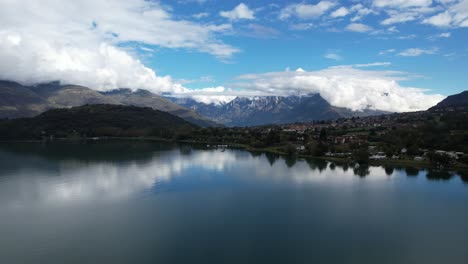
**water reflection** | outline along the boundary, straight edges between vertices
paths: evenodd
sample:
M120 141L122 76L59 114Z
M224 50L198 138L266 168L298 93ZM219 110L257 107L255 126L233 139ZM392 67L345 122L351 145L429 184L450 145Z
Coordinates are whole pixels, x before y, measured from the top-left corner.
M270 153L265 153L265 155L270 165L273 166L274 164L280 157L278 154Z
M353 166L351 171L348 164L331 163L320 159L301 160L294 157L281 157L274 154L250 153L238 150L199 150L197 146L184 145L176 146L172 144L148 142L116 142L112 143L78 144L23 144L4 146L0 147L0 203L15 205L38 203L64 203L73 201L103 199L116 199L126 197L152 189L165 190L175 178L192 176L199 170L205 182L223 179L245 182L262 180L287 182L299 184L312 183L321 183L350 184L356 183L354 175L370 181L388 180L388 176L397 173L393 167ZM453 178L453 174L441 171L421 171L410 167L403 170L406 176L416 176L421 173L426 173L427 180L449 180ZM462 173L460 178L466 182L468 177ZM221 180L215 184L222 184Z
M285 157L285 162L288 168L292 168L296 163L297 162L297 158L291 155Z
M454 175L447 171L435 170L429 170L426 175L427 179L430 180L438 180L447 181L451 179Z
M138 141L125 142L119 141L87 144L22 144L0 147L0 263L188 263L415 263L466 263L467 253L468 185L461 184L460 178L466 181L467 175L459 172L460 177L419 170L418 177L407 177L409 171L402 168L358 166L321 160L284 158L273 154L251 153L239 150L218 150L196 145L183 145ZM440 251L440 245L447 245L451 251ZM445 181L431 181L441 178Z
M315 170L319 170L317 171L321 172L327 168L327 162L321 159L307 159L306 163L307 162L310 168L310 169Z
M388 176L391 176L393 173L394 172L394 168L391 166L384 166L385 172Z
M406 174L411 177L414 176L418 176L419 172L419 169L412 167L406 167L405 170Z
M362 178L363 178L370 174L369 166L365 165L358 165L360 166L355 166L353 170L355 175L357 175Z
M468 184L468 172L466 171L459 171L457 172L460 177L462 180L464 182Z

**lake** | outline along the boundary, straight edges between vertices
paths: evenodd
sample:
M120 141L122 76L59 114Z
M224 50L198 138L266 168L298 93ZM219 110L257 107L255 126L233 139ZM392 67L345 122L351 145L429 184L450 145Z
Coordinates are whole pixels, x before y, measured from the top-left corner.
M105 141L85 143L0 143L0 263L361 263L468 263L468 179L466 174L454 172L434 172L409 168L373 167L345 167L319 160L301 160L239 150L208 149L204 147L145 141Z

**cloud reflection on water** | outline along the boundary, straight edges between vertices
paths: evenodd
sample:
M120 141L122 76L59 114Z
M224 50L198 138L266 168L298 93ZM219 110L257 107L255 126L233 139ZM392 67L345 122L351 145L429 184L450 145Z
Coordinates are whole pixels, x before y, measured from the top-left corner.
M55 160L51 160L41 156L31 157L27 155L20 155L3 152L1 158L14 160L19 158L21 166L5 171L0 169L0 204L7 204L11 206L21 206L29 204L67 204L74 201L87 201L113 199L120 199L149 190L163 184L169 184L177 178L182 181L194 177L194 170L203 175L203 181L213 181L215 177L226 177L242 183L257 181L268 183L301 185L308 184L324 184L340 186L365 183L372 183L374 187L381 183L388 184L403 177L396 177L407 173L403 170L396 170L380 167L370 167L362 169L336 165L328 162L297 160L293 165L286 159L263 154L252 155L248 152L236 150L227 150L223 152L216 150L188 150L183 148L150 152L144 161L131 159L114 161L110 160L84 160L70 158ZM424 176L424 170L417 173Z

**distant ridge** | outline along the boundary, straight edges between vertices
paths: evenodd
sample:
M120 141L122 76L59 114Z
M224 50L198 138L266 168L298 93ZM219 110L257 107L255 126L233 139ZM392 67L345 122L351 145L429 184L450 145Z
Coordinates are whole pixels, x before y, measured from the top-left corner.
M468 91L463 91L461 93L449 96L440 102L435 106L430 108L430 110L443 109L443 108L454 107L468 107Z

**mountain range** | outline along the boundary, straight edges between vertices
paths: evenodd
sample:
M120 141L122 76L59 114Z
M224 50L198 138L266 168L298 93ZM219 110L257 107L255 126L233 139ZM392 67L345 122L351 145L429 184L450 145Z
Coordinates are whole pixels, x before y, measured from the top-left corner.
M96 103L76 107L51 109L33 117L27 118L0 119L0 140L29 140L61 138L80 139L87 137L152 137L174 139L189 138L199 126L167 112L156 110L151 107L141 107L130 105ZM333 117L348 114L347 109L343 114L342 109L330 107L319 95L307 97L295 97L239 98L223 106L211 106L218 110L226 107L238 109L239 105L250 111L245 117L250 121L263 117L272 122L276 121L268 118L267 113L273 113L270 118L287 116L293 119L311 118L305 113L300 113L297 106L303 106L303 109L309 109L324 110L318 115ZM426 117L434 117L434 113L438 116L446 114L441 120L450 121L453 127L448 130L457 128L466 123L466 111L468 107L468 91L459 94L450 96L427 111L412 113L401 113L393 116L394 120L412 120L417 122L418 118L424 120L433 120ZM103 96L112 98L119 102L132 103L127 97L128 93L147 98L151 102L152 95L145 91L132 92L128 90L122 89L104 93ZM47 93L50 86L40 88L41 92ZM202 138L208 130L202 130ZM236 130L228 129L223 131L232 131ZM368 120L376 120L375 117ZM189 100L185 99L187 105ZM256 122L264 121L259 119Z
M0 118L33 117L50 109L61 108L67 108L90 104L130 105L150 108L170 113L202 127L223 125L230 126L253 126L269 124L279 124L299 122L305 122L362 116L367 116L385 114L386 112L375 110L352 111L346 108L333 106L317 93L305 96L290 96L286 97L274 96L250 97L238 97L227 103L213 104L205 104L188 97L183 98L169 97L164 97L146 90L132 90L123 88L100 92L87 87L76 85L62 85L57 82L29 86L9 81L0 81ZM468 97L468 90L460 94L448 97L433 108L442 108L451 105L467 105Z
M129 89L117 89L110 92L99 92L84 86L72 85L61 85L57 82L55 82L33 86L26 86L18 83L7 81L0 81L0 118L7 118L30 117L35 116L50 109L59 108L67 108L89 104L136 105L134 106L149 107L175 115L200 126L212 126L216 124L192 110L178 105L160 96L144 90L138 90L133 92Z
M319 120L326 120L356 116L366 116L383 114L386 112L374 110L353 111L346 108L336 107L332 106L318 94L313 94L306 96L290 96L286 97L274 96L253 97L249 98L245 97L238 97L230 102L223 104L206 104L198 102L190 98L171 98L172 101L182 106L189 108L214 121L229 126L250 126L270 124L279 124L299 122L307 122Z

